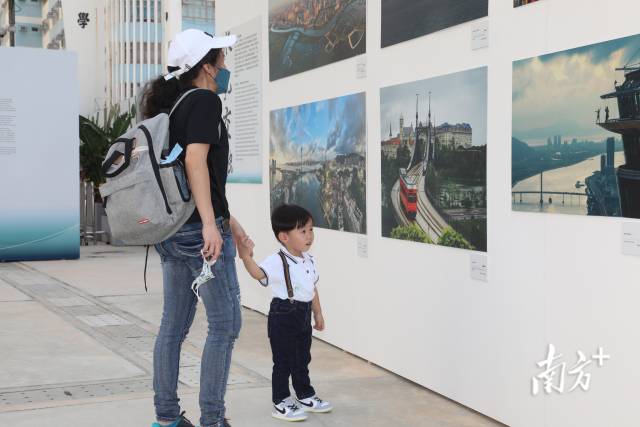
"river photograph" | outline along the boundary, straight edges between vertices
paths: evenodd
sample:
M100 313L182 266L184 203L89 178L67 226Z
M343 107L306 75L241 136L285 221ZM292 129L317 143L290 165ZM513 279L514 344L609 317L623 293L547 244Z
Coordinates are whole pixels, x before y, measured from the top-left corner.
M513 62L512 177L512 207L513 211L599 216L640 218L640 83L640 36L636 35Z
M366 234L366 121L365 93L360 93L271 111L270 116L270 197L272 209L282 204L297 204L304 207L312 213L315 226L341 231Z
M269 0L269 54L270 80L272 81L366 53L366 0Z

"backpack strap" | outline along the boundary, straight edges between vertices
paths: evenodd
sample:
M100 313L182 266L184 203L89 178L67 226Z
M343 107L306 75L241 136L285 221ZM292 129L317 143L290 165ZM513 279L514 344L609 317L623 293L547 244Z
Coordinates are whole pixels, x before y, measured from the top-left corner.
M154 147L152 137L149 131L146 126L141 124L138 128L144 133L146 139L149 152L149 157L151 164L152 169L157 183L161 192L165 206L166 211L169 215L173 214L169 204L167 195L161 178L158 161L157 161Z
M105 177L112 178L118 175L122 172L129 166L133 150L133 139L127 138L117 138L110 146L121 143L124 144L124 152L114 149L110 157L103 162L102 171ZM123 157L124 160L115 171L109 172L110 168Z
M144 266L144 278L145 292L149 293L148 292L147 281L146 279L148 262L148 257L150 245L146 245L145 268Z
M283 265L284 269L284 273L287 290L288 295L290 302L294 302L293 301L294 294L290 276L289 265L283 252L279 251L278 253L281 258Z

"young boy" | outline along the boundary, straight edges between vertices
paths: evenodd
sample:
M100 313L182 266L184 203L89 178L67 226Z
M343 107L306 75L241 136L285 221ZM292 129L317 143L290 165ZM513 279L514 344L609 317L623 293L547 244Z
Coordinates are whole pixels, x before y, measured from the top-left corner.
M264 286L271 286L273 297L268 318L268 332L273 356L272 391L273 408L272 417L288 421L302 421L306 419L306 412L326 413L332 410L331 404L318 398L310 382L308 366L311 360L310 352L312 339L311 313L313 313L315 330L323 331L325 326L318 293L316 286L319 277L314 259L308 252L314 240L313 223L312 215L304 208L294 205L281 205L273 211L271 219L273 232L282 246L280 250L267 258L259 265L253 260L250 245L238 245L239 254L249 274ZM290 375L297 397L294 401L290 396L289 382Z

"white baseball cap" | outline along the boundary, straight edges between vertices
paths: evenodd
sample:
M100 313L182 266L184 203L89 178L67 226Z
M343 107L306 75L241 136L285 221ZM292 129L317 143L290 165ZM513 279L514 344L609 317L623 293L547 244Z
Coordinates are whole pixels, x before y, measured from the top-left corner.
M212 49L218 49L230 47L236 43L237 39L237 35L230 35L221 37L217 37L203 31L195 29L187 29L177 34L171 42L168 51L168 56L167 65L170 67L178 67L178 69L166 75L164 79L168 80L174 77L179 78L180 75L186 72L194 66Z

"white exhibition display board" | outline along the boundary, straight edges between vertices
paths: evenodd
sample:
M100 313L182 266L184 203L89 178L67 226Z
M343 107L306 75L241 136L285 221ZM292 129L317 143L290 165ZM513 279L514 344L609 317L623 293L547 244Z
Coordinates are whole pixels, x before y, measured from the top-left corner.
M262 83L261 79L262 67L262 60L261 21L258 17L230 30L230 33L238 35L238 41L234 47L226 50L226 64L232 73L229 92L222 96L223 102L223 118L228 128L230 148L230 167L228 179L228 183L241 183L258 184L262 182L262 157L263 149L262 130Z
M77 62L76 54L68 52L27 48L1 48L0 54L0 154L0 261L60 259L74 259L79 257L79 198L78 101Z
M366 53L347 58L269 82L269 29L279 32L283 46L280 65L305 57L311 62L317 52L287 35L286 20L300 15L284 13L269 22L269 4L282 7L293 2L288 0L216 1L216 27L231 29L261 16L263 106L261 147L266 152L270 135L270 112L356 93L366 93L366 195L366 235L317 228L313 252L320 268L320 289L327 329L317 337L510 426L515 427L637 427L637 389L640 382L640 309L640 297L637 220L608 217L515 212L512 208L512 118L514 61L639 34L637 19L640 7L636 0L541 0L516 8L513 0L489 0L488 18L476 19L382 48L382 11L389 6L430 2L387 0L366 0ZM383 238L381 128L391 142L399 132L398 121L383 120L381 89L486 67L487 102L486 125L473 125L474 136L486 132L486 252ZM283 168L264 155L262 184L253 186L230 185L227 192L231 210L256 243L255 256L259 261L278 248L269 224L270 202L269 174L281 173ZM466 123L455 118L455 105L435 87L419 91L419 120L427 124L427 90L432 92L432 119L437 125ZM266 313L271 295L248 276L238 264L244 305ZM550 78L566 72L568 87L574 77L588 82L586 74L571 75L590 61L599 61L596 54L569 62L566 69L549 68ZM596 109L606 106L599 96L607 93L598 86L588 104L565 108L573 113L588 110L589 129L596 121ZM557 106L569 96L584 99L583 91L562 91L560 100L550 93L535 104L542 113L546 104ZM415 121L415 112L403 111L404 127L410 130ZM563 374L565 381L562 391L547 387L548 377L558 381ZM352 46L364 40L356 27L347 35ZM607 91L624 81L623 72L608 79ZM325 52L331 50L343 34L322 41ZM548 123L549 137L570 135ZM621 53L610 65L623 66L631 59ZM354 7L349 23L356 25L364 20ZM547 203L560 205L561 196L544 197ZM298 163L313 169L321 160ZM303 169L290 164L289 177ZM415 105L416 91L407 105ZM316 34L303 28L298 33ZM566 192L584 191L576 187Z

